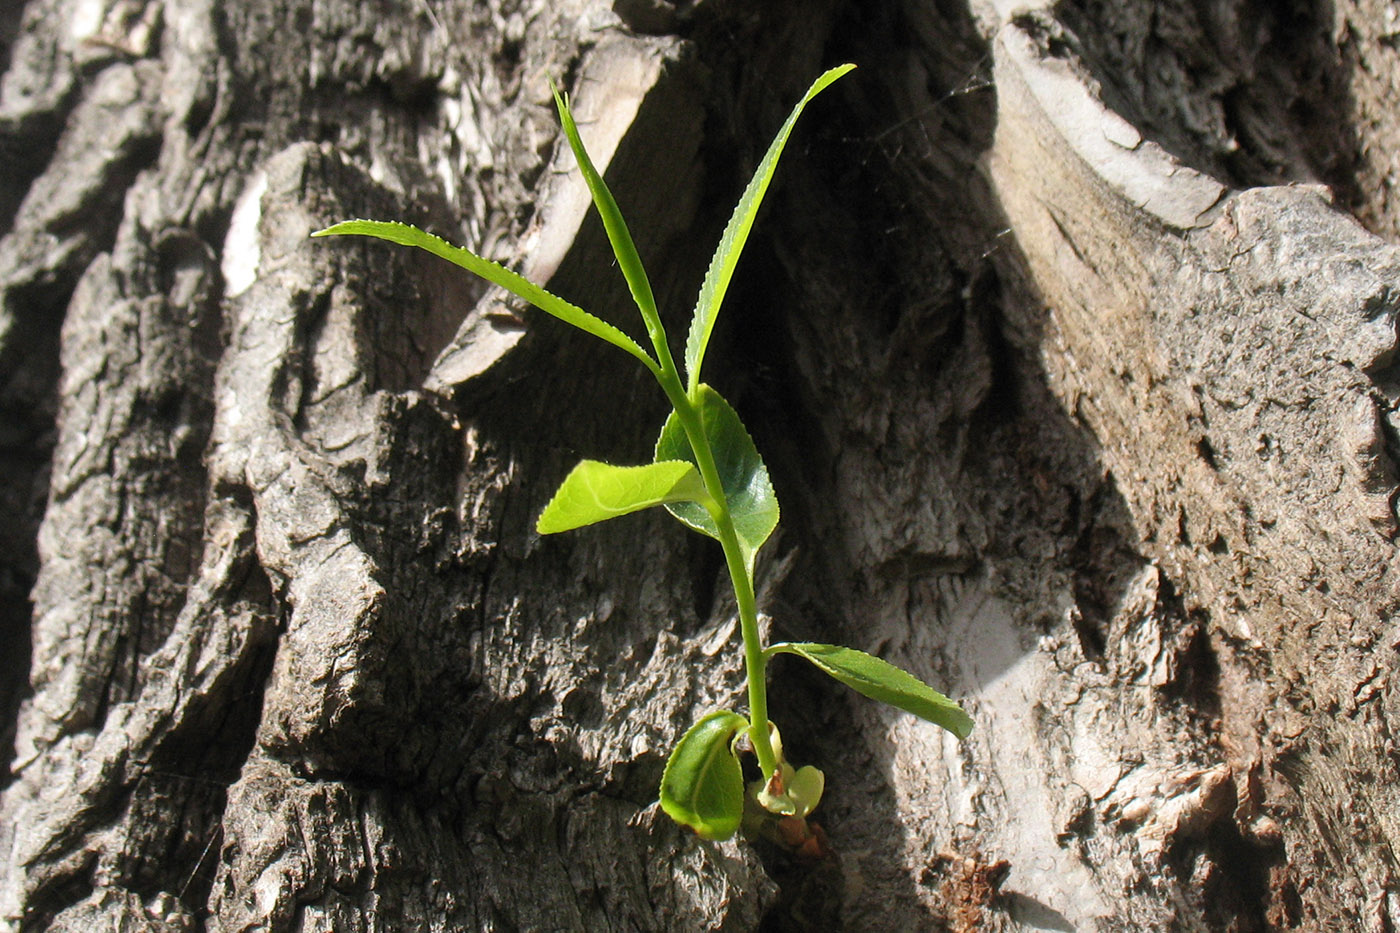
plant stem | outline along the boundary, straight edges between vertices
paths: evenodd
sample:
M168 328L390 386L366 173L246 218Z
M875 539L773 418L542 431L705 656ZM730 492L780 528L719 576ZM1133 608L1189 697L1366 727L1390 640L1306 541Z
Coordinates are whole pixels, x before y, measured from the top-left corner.
M716 524L735 596L745 653L745 672L750 711L749 736L766 783L777 769L778 763L771 743L766 698L766 658L757 622L756 601L751 573L742 551L722 483L699 411L686 391L669 348L664 329L654 311L649 317L643 308L650 336L657 353L659 368L656 378L678 416L689 440L703 482L713 501L709 511Z
M766 697L766 659L757 620L756 601L751 573L741 547L719 474L699 412L682 388L669 358L663 358L662 369L669 363L671 379L661 379L662 386L675 409L692 447L702 479L714 502L711 515L716 524L735 596L745 653L745 671L750 710L749 736L766 782L779 766L770 739Z
M731 520L728 525L730 533L722 541L736 599L745 653L745 667L750 709L750 737L766 783L778 766L770 740L766 696L766 658L758 626L753 583L739 548Z

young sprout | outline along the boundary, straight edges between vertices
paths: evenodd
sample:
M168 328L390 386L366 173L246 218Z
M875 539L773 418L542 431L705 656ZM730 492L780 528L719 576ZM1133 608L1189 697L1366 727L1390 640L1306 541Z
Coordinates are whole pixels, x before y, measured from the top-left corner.
M566 96L553 89L561 123L640 314L654 352L649 352L621 330L499 265L403 223L350 220L311 235L362 235L424 249L500 286L542 310L631 354L653 375L673 407L656 441L653 463L624 467L585 459L568 474L536 522L541 535L562 532L659 505L685 525L720 542L733 588L742 634L748 697L748 716L724 709L706 714L683 735L669 757L660 786L660 803L668 815L707 839L729 839L744 823L804 820L821 799L825 776L811 765L795 769L784 758L778 732L767 716L766 663L776 654L796 654L854 690L935 723L963 739L973 722L957 704L893 665L855 649L816 643L762 644L755 601L755 557L778 523L780 510L764 463L737 413L716 390L701 381L701 369L719 309L786 142L806 105L821 91L855 67L849 63L823 73L796 104L767 151L729 219L700 289L685 345L683 377L674 360L646 273L619 208L584 148ZM763 776L746 790L739 758L741 747L752 749Z

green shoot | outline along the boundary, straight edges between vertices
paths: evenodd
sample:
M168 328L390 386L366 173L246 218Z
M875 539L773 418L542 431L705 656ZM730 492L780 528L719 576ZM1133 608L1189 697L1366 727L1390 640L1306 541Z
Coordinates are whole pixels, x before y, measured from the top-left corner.
M798 820L808 841L805 819L820 800L826 782L823 773L810 765L796 769L784 759L779 733L767 716L766 669L769 658L782 652L803 657L828 675L867 696L911 713L964 738L973 722L958 705L899 668L863 652L832 645L793 643L764 646L759 632L754 585L755 558L779 522L779 507L764 463L735 409L700 378L702 362L721 304L789 136L805 107L816 95L855 66L846 64L820 75L790 113L737 204L710 263L691 319L685 351L686 382L676 367L645 270L615 200L587 154L565 95L553 90L563 130L588 187L654 349L654 357L622 331L497 264L405 224L355 220L334 225L312 236L347 234L367 236L424 249L490 281L548 313L633 355L652 373L674 409L660 430L652 464L626 467L585 460L569 473L536 522L541 535L565 531L661 505L681 523L720 542L733 588L743 641L749 708L747 716L724 710L709 713L687 731L669 757L660 787L660 805L674 819L707 839L730 839L742 826L759 832L777 820ZM739 755L751 748L763 776L745 789Z

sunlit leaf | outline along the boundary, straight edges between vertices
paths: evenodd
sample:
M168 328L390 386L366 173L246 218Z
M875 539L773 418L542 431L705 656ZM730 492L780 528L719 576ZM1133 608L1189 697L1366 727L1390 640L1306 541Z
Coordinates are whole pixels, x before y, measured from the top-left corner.
M808 643L781 643L770 646L764 653L769 656L781 653L794 654L805 658L829 675L867 697L887 703L942 727L960 738L965 738L972 730L973 722L959 705L901 669L881 659L855 649L839 646Z
M652 290L639 255L616 201L594 165L584 146L567 100L550 82L555 102L565 134L583 176L630 291L649 329L661 328Z
M570 530L661 504L709 498L696 468L688 462L678 461L661 462L640 466L615 466L597 461L586 460L579 463L565 478L537 521L538 533L549 534Z

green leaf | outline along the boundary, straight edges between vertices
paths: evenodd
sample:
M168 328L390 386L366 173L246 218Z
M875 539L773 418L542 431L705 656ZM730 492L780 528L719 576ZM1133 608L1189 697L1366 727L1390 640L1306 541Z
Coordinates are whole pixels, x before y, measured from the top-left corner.
M788 793L797 806L795 816L804 818L813 811L820 801L824 791L824 773L813 766L808 765L798 769L789 783Z
M971 718L953 701L939 693L910 674L883 660L855 649L831 645L807 643L779 643L766 648L765 655L769 657L781 653L794 654L805 658L832 677L866 696L892 705L942 727L962 739L970 733L973 725Z
M661 341L665 339L653 293L639 255L616 201L592 162L582 142L566 96L561 94L551 80L551 88L564 131L599 214L619 265L633 297L654 340L659 332Z
M722 301L789 136L807 103L833 82L854 68L854 64L846 64L832 69L818 77L792 111L768 149L730 217L707 271L693 313L685 350L685 359L689 389L692 393L699 383L702 360Z
M702 384L692 395L700 412L704 432L709 442L729 510L732 516L747 566L752 573L754 556L775 528L779 519L779 506L771 485L768 472L753 442L734 409L711 387ZM656 446L655 458L658 462L676 460L696 462L692 448L678 415L673 412L664 425ZM698 503L678 502L665 506L675 517L695 530L715 538L719 537L718 528L708 511Z
M660 462L642 466L619 467L592 460L583 460L567 475L537 521L537 530L541 535L562 532L665 503L710 499L698 472L692 463L680 461Z
M809 765L797 770L785 762L780 765L775 779L767 782L760 779L751 783L749 788L758 804L770 813L782 816L795 816L804 819L820 802L824 789L824 774L819 769Z
M419 248L449 261L507 290L542 310L568 323L624 350L640 360L654 373L659 370L658 364L634 340L619 329L529 281L513 271L407 224L364 220L352 220L338 223L310 235L314 237L338 235L361 235Z
M688 730L674 749L666 765L660 788L660 800L663 810L677 822L692 829L705 839L724 840L733 836L739 827L744 808L744 786L741 765L731 750L731 741L736 733L748 727L748 721L730 711L715 711L703 717Z

